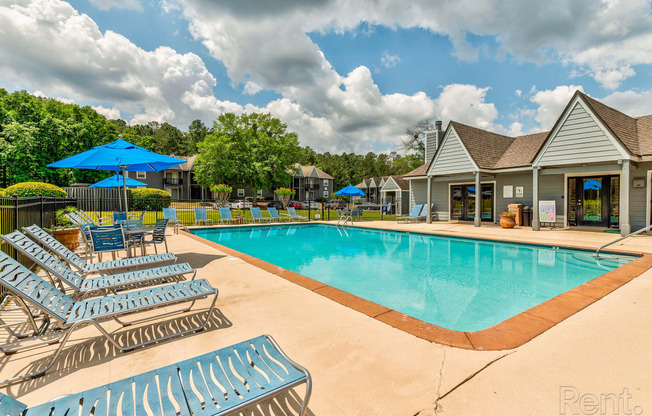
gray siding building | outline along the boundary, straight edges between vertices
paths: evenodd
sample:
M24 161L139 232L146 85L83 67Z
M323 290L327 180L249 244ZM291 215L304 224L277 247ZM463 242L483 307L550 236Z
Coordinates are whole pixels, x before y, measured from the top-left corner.
M550 132L514 137L500 135L451 121L444 132L426 135L426 155L433 155L425 164L404 176L410 183L410 205L432 202L440 220L472 221L479 227L483 221L497 222L501 211L505 211L510 203L533 206L532 228L536 230L543 226L617 228L624 234L650 224L652 193L652 116L631 117L605 105L578 91L569 102Z
M329 198L331 193L335 192L334 187L334 178L330 175L321 170L315 166L303 166L296 164L293 171L293 176L289 188L296 191L294 198L297 201L314 201L318 198Z

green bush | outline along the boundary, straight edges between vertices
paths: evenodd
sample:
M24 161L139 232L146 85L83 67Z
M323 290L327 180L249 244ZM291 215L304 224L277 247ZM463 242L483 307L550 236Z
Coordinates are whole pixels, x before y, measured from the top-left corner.
M48 197L66 197L67 195L65 191L57 186L51 184L40 182L22 182L10 186L4 190L4 195L9 197L15 194L19 197L34 197L42 195Z
M316 197L316 202L322 202L320 203L327 202L327 198L322 197L318 197L317 199Z
M140 189L131 189L132 199L132 209L139 210L144 210L157 211L170 206L171 202L171 194L165 191L157 189L142 188Z
M56 211L55 218L55 226L60 227L67 228L73 225L71 220L66 216L64 214L76 211L77 209L74 207L67 207Z
M4 194L5 190L4 188L0 188L0 197L2 197L6 194Z

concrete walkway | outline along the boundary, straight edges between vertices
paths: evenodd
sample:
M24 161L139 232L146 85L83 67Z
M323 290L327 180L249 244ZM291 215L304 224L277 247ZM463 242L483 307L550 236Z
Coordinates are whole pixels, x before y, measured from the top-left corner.
M223 347L263 333L272 334L289 356L308 368L313 375L314 389L309 408L313 415L541 415L560 414L560 386L574 386L563 394L619 394L627 387L631 396L629 404L652 413L652 386L648 379L652 369L648 346L652 340L652 270L646 273L521 347L510 351L487 352L463 350L431 343L398 330L251 265L184 236L169 236L170 250L199 269L198 277L207 279L220 290L219 308L208 331L125 353L115 352L91 327L78 331L51 372L42 377L1 390L29 404L114 381ZM595 244L617 237L611 234L559 231L534 233L527 230L504 230L494 227L476 229L465 224L409 225L396 227L395 223L374 222L372 226L467 235L481 234L487 237L515 236L558 244L574 241L581 245ZM37 366L55 347L48 347L0 358L0 375L3 379ZM296 393L284 395L246 413L250 415L288 415L297 413L304 387L298 387ZM203 308L179 318L169 318L127 329L114 328L133 338L147 337L148 331L183 326ZM640 237L628 249L652 251L651 239Z

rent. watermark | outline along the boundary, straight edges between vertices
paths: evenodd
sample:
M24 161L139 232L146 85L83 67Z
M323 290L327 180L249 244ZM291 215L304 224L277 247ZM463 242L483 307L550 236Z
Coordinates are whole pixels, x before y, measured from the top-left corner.
M641 415L643 411L642 407L635 404L632 399L632 395L626 387L619 393L583 393L577 388L573 386L560 386L559 399L560 408L559 406L560 415Z

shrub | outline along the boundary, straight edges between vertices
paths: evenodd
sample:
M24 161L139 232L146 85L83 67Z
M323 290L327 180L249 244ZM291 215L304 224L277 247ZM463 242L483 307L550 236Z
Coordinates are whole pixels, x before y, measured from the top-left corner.
M327 202L327 198L322 197L318 197L317 199L316 197L316 202Z
M15 194L19 197L36 197L41 195L48 197L66 197L66 192L59 187L51 184L40 182L22 182L10 186L4 190L4 195L11 196Z
M515 213L508 211L504 211L499 215L502 217L515 217Z
M224 184L217 184L210 187L210 190L214 193L214 197L219 206L225 206L230 196L232 191L232 187L228 185Z
M55 218L55 227L60 227L67 228L73 225L71 220L66 216L64 214L76 211L77 209L74 207L67 207L56 211Z
M278 196L284 207L287 207L287 205L290 200L296 193L297 192L288 188L279 188L275 190L275 194Z
M171 202L171 194L163 190L146 188L139 189L131 189L132 201L132 208L136 210L144 210L157 211L170 206Z
M0 197L1 197L5 196L4 191L5 193L5 189L4 188L0 188Z

